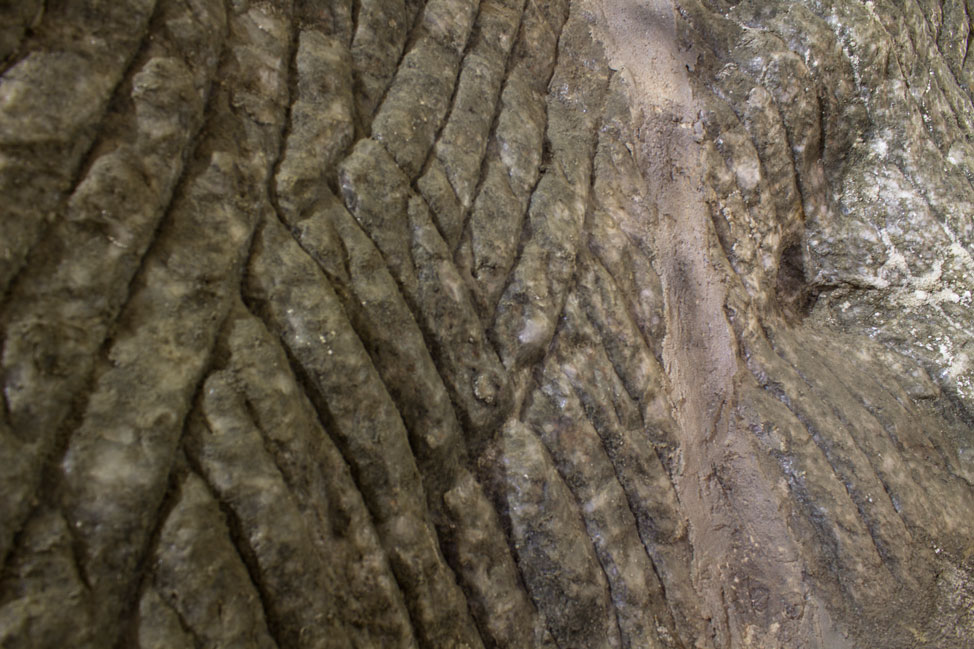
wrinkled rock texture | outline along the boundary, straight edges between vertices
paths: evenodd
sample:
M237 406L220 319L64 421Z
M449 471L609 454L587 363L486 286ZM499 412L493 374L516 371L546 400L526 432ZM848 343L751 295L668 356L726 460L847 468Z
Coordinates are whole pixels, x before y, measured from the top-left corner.
M348 0L27 0L0 3L0 381L0 645L6 648L162 648L641 649L974 647L974 3L967 0Z

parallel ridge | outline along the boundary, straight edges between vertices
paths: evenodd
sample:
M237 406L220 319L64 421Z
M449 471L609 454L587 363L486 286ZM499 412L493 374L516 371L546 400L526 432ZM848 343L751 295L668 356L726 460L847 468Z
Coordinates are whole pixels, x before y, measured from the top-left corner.
M707 89L702 125L716 264L727 270L728 310L744 368L731 409L757 460L756 475L687 475L663 351L668 321L656 239L658 221L639 154L656 135L599 42L595 6L566 0L260 0L122 0L111 3L12 3L0 9L0 185L0 317L4 408L0 415L0 643L5 647L139 647L664 648L737 646L758 627L797 648L816 592L871 616L898 589L913 595L967 582L957 567L974 532L972 472L938 416L915 402L941 392L916 363L855 338L830 340L802 322L808 297L803 268L791 268L808 230L835 228L840 162L883 98L861 99L874 68L847 58L856 36L798 2L763 10L684 3L706 61L728 63L731 46L752 65L728 65ZM955 1L897 9L877 2L877 40L895 60L929 128L931 153L956 165L927 196L931 217L969 246L947 199L968 196L974 158L966 140L939 134L971 131L973 58L947 34L970 29L971 6ZM734 583L708 584L695 551L709 531L689 528L683 495L702 481L717 518L736 522L723 568ZM899 623L931 647L961 639L973 622L935 600ZM809 577L814 587L747 573L744 563L761 553ZM760 505L779 518L776 549L758 548L748 521ZM823 251L820 283L853 271L833 262ZM962 635L936 637L917 621L925 616ZM702 594L719 587L726 610L711 610ZM808 46L798 35L800 20L815 30ZM934 547L954 561L938 572ZM746 496L767 486L761 505ZM911 160L893 165L910 178Z
M749 3L687 2L685 15L692 25L699 66L717 72L696 90L704 100L704 166L715 239L733 272L727 310L749 372L739 389L740 407L755 449L771 460L765 469L779 484L793 543L797 544L805 573L830 576L818 583L826 600L862 613L852 632L882 646L970 646L969 631L953 628L964 616L937 597L966 598L971 585L947 584L942 575L970 557L968 508L972 505L969 424L961 423L971 410L966 372L935 339L965 345L970 301L952 294L968 290L970 249L970 220L958 214L974 205L970 143L971 67L945 47L944 28L966 45L971 33L965 3ZM760 613L779 597L790 618L788 597L763 583L752 607ZM902 611L894 625L880 622L882 608ZM870 339L821 328L825 324L887 343L895 352ZM743 486L733 479L720 482L729 491ZM952 426L937 418L945 412L957 422ZM937 272L927 271L935 249Z

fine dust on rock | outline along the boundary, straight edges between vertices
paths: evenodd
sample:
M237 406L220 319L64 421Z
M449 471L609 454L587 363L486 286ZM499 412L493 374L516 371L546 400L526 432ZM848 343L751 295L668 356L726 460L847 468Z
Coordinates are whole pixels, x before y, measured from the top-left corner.
M692 569L694 587L701 597L712 637L695 639L697 645L773 647L791 634L838 649L849 644L836 629L824 605L807 591L801 570L800 551L782 519L767 513L776 509L767 476L763 472L742 420L737 414L737 390L747 377L734 332L726 317L730 269L716 237L704 193L701 113L706 108L695 99L688 74L694 65L691 49L680 41L675 5L667 0L645 3L607 0L600 3L605 27L604 39L611 66L621 72L629 83L633 114L639 118L637 160L657 211L655 250L657 268L664 289L667 330L662 352L674 416L682 430L681 465L675 484L687 519L694 553ZM788 629L760 623L734 605L739 581L774 584L771 597L799 603L805 613ZM746 596L754 607L754 593L769 593L759 584ZM773 558L761 552L761 545L779 549Z
M726 293L709 251L709 217L701 190L700 154L692 132L697 112L678 39L673 4L665 0L650 3L606 2L603 7L611 66L621 69L631 83L634 113L641 112L639 163L658 211L657 267L664 289L667 319L670 325L662 350L675 414L684 435L682 477L676 484L688 516L696 557L718 558L729 539L714 533L713 510L701 478L719 458L714 457L728 428L723 408L733 399L733 383L737 368L735 342L723 312ZM709 601L707 607L715 616L721 608L720 601ZM697 579L717 581L718 576L697 572ZM697 590L714 592L700 582ZM700 562L695 570L709 564Z
M693 135L698 111L688 79L685 54L681 52L672 2L656 0L647 4L632 2L606 2L603 7L611 66L623 71L630 83L634 110L641 113L639 162L658 212L657 260L667 299L667 317L674 326L664 343L664 357L675 401L685 431L693 430L701 442L714 435L722 407L732 398L737 352L733 335L724 315L726 292L720 267L712 257L709 212L702 193L699 139Z
M726 295L720 270L710 255L711 238L708 211L701 189L701 155L694 131L698 111L687 74L687 59L679 44L673 4L667 0L655 0L650 3L608 1L603 6L611 66L622 71L631 85L633 109L641 113L639 162L658 212L657 259L667 298L667 317L674 325L664 345L664 358L684 430L693 430L704 439L712 436L723 405L732 397L732 382L737 370L735 342L723 312Z

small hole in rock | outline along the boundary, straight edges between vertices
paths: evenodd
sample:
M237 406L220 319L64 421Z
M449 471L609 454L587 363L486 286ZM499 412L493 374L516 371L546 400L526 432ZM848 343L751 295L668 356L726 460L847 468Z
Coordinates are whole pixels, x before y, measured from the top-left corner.
M779 305L787 318L799 321L809 314L820 292L808 283L805 273L804 252L802 242L798 240L787 245L782 252L778 271L776 292Z

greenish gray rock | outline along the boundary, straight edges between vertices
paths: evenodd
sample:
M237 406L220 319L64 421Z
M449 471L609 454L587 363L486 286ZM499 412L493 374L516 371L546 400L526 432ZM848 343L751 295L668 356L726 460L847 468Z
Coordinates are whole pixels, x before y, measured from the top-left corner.
M972 0L228 0L0 2L0 646L13 648L778 649L974 649L974 69Z

